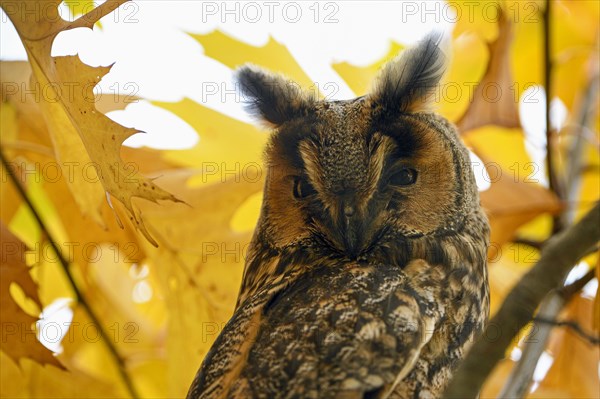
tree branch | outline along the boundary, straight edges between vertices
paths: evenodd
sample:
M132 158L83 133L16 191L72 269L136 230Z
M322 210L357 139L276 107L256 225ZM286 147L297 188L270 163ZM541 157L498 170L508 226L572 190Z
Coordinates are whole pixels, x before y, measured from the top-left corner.
M538 363L540 357L546 348L547 342L554 327L563 324L560 322L556 322L556 318L568 301L588 283L591 279L595 277L595 269L591 269L585 276L571 284L560 289L551 291L544 299L534 320L534 331L537 331L536 340L525 344L519 361L513 369L506 383L498 396L500 398L523 398L529 390L535 369ZM591 338L584 334L586 339Z
M585 170L584 165L585 158L582 155L585 148L586 140L584 133L590 122L597 96L600 83L600 76L596 73L588 83L584 92L582 102L577 117L578 123L577 130L578 134L575 135L574 142L569 151L567 167L565 200L567 207L562 213L563 224L568 224L572 223L576 213L577 198L581 185L581 177Z
M130 395L134 398L140 398L131 379L127 373L125 363L96 314L87 302L79 288L71 272L69 263L58 246L57 241L53 238L41 217L5 157L0 147L0 158L2 165L6 170L6 173L30 211L41 230L56 254L62 268L75 295L77 301L82 307L88 315L92 322L97 326L101 340L104 342L111 355L115 361L119 373Z
M588 249L596 245L600 237L600 202L595 204L592 210L576 224L550 238L542 250L540 259L536 264L517 284L508 295L501 307L474 345L456 372L444 395L445 398L475 398L485 380L499 360L503 358L506 350L517 333L530 321L537 307L548 292L560 286L566 274ZM485 337L498 337L493 341ZM497 328L501 328L501 334L497 333Z

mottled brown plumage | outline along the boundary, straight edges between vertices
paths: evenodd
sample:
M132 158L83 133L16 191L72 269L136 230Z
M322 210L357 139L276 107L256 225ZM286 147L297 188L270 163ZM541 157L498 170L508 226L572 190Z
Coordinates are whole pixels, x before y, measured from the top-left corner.
M188 398L425 398L439 396L472 339L482 329L489 313L486 256L489 228L479 204L478 194L468 155L453 126L443 118L427 111L428 96L438 83L443 70L443 56L432 36L387 65L369 94L350 101L318 101L280 77L253 67L243 67L236 73L244 93L251 99L250 108L274 129L266 152L267 176L260 219L251 244L235 313L208 353L190 389Z

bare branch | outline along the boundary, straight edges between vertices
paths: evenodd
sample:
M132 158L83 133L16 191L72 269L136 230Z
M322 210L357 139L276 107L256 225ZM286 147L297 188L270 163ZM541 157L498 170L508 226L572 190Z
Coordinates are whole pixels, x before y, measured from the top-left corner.
M544 351L553 328L560 325L565 325L561 322L556 322L555 319L568 301L578 292L595 276L595 269L593 269L583 277L572 284L557 290L551 291L544 299L540 307L537 315L534 319L535 323L534 331L537 331L536 340L525 344L519 361L512 371L506 383L498 396L500 398L523 398L527 393L531 384L534 372L540 357ZM590 338L584 335L586 339Z
M591 78L584 92L581 106L578 111L578 125L577 129L578 133L575 137L574 142L569 151L568 157L566 181L567 189L565 193L567 206L562 214L563 224L568 224L572 223L576 212L576 201L581 185L581 178L584 171L584 158L582 155L585 148L586 140L584 132L590 123L600 84L600 76L597 74Z

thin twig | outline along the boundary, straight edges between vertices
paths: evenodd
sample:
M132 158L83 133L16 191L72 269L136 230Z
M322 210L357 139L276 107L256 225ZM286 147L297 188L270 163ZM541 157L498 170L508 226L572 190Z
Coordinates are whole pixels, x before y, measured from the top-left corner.
M98 317L87 302L79 288L71 272L69 263L64 256L55 239L53 238L38 212L5 157L2 149L0 147L0 157L2 165L6 170L6 173L30 211L54 251L74 293L77 301L82 307L92 321L97 327L101 338L104 343L117 364L118 371L130 395L134 398L140 398L131 379L127 373L125 363L118 351L109 338L109 336L100 321Z
M460 365L444 395L445 398L475 398L484 382L499 360L504 357L506 349L511 343L517 333L531 320L536 309L542 300L551 290L561 286L565 275L589 249L595 246L600 238L600 201L579 222L556 234L543 247L539 261L528 271L507 296L501 307ZM485 337L496 336L498 338L492 341ZM500 326L503 332L498 335L496 330Z
M549 184L549 188L560 200L562 197L555 164L553 150L554 133L551 124L550 107L552 96L552 72L551 43L551 20L552 0L547 0L545 9L543 12L543 26L544 48L544 85L546 94L545 105L546 154L546 166ZM553 215L553 233L559 232L562 228L560 215Z
M584 331L578 322L574 320L564 320L560 321L552 319L548 319L536 317L533 321L543 324L547 324L554 327L566 327L571 329L579 336L587 341L593 345L600 345L600 338Z
M577 120L578 118L578 134L574 137L574 142L569 150L566 177L567 175L565 198L567 206L562 215L563 224L568 224L572 223L575 217L577 207L573 203L579 194L584 168L584 161L583 152L586 143L584 132L590 122L591 111L596 103L596 100L600 83L600 76L597 74L590 79L586 86L581 105L578 111Z
M540 357L546 348L548 340L554 327L559 326L569 326L577 331L585 338L593 343L597 338L590 336L584 332L578 325L572 326L566 322L559 322L555 320L558 315L568 301L588 283L591 279L595 277L595 269L592 269L584 276L573 283L560 289L553 290L545 297L539 309L537 316L533 319L535 323L533 329L536 333L536 340L527 342L524 345L521 357L516 365L513 369L508 379L497 398L522 398L526 395L533 380L533 376Z
M511 241L514 242L512 243L528 246L536 250L541 251L546 243L548 241L541 241L529 239L522 237L517 237ZM596 245L589 248L581 257L583 258L596 252L600 251L600 246Z
M590 270L582 277L574 282L559 289L558 292L566 301L570 300L573 296L575 294L584 288L595 276L596 267L595 267ZM597 250L597 246L593 247Z
M521 357L513 369L506 383L498 395L498 398L523 398L528 391L531 384L534 372L540 357L544 351L552 330L552 326L546 325L541 328L535 323L532 330L536 332L535 340L526 343L522 351ZM564 306L565 302L563 297L553 290L546 297L540 306L538 314L546 318L554 318Z
M529 239L522 237L517 237L511 241L516 244L518 244L525 245L533 248L540 251L545 242L536 240Z

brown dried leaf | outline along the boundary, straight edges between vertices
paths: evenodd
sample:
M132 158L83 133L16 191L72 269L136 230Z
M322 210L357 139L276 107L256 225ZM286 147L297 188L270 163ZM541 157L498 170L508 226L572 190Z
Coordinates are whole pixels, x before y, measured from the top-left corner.
M491 227L490 248L489 257L494 258L499 247L514 238L516 230L521 226L539 216L548 213L553 214L558 212L561 208L558 198L550 191L536 183L524 181L515 180L511 174L504 170L499 177L493 181L489 189L480 193L481 202L490 220ZM498 170L489 170L490 176L494 176Z
M462 133L478 127L491 124L508 127L516 127L520 126L517 108L517 102L514 97L514 92L511 88L513 80L510 68L510 48L513 34L510 20L501 12L498 24L499 31L496 39L488 45L490 56L485 74L474 90L472 102L460 119L456 123Z
M2 325L2 339L0 343L0 348L17 363L24 357L32 359L41 364L50 364L62 369L62 366L49 350L42 345L35 337L33 325L38 319L26 313L13 298L10 292L10 288L13 283L18 285L29 299L33 300L41 310L42 305L38 295L38 287L29 274L29 269L25 262L25 244L12 234L4 224L0 222L0 238L1 246L0 279L0 321Z

